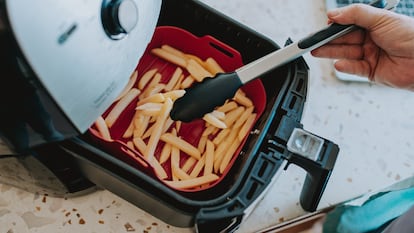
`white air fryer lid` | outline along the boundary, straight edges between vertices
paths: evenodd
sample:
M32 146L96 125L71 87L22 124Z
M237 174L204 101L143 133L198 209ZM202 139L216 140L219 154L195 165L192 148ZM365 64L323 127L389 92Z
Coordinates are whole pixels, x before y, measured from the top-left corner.
M73 0L67 1L45 0L32 1L22 0L5 0L8 19L11 30L26 60L42 84L70 120L80 132L85 132L93 123L112 103L127 83L129 79L152 36L160 13L161 0Z

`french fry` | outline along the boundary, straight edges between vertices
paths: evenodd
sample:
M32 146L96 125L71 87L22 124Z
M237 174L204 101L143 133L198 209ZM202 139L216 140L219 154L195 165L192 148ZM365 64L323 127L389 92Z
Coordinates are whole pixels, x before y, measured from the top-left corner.
M172 144L165 143L163 149L161 153L160 158L159 160L161 164L165 163L171 156L172 152L173 153L177 153L179 157L179 150L171 145ZM177 130L176 132L174 128L172 131L173 136L174 135L177 135ZM165 130L165 126L164 125L164 129L163 132ZM166 125L168 124L167 122ZM174 148L174 152L173 151Z
M138 101L137 106L138 106L148 103L161 103L165 101L165 95L164 95L161 93L157 93L153 95L152 95Z
M141 105L135 108L141 114L147 116L158 116L160 112L163 105L162 103L148 103Z
M165 97L163 98L169 98L174 101L179 98L183 96L186 92L185 90L174 90L164 93L161 94Z
M204 66L204 63L202 59L197 56L196 56L192 54L187 54L183 55L188 59L186 60L193 60L195 61L202 66Z
M177 121L176 123L175 121L175 128L177 132L181 132L180 131L182 125L182 122L181 121Z
M157 176L162 180L169 178L166 172L162 166L160 164L155 157L151 157L153 158L147 159L147 160L149 164L153 167Z
M147 159L154 157L154 153L157 145L160 139L162 131L164 124L167 119L172 108L173 102L169 99L167 98L162 107L159 115L156 122L154 123L154 127L151 134L147 147L143 156Z
M173 90L180 90L182 81L184 80L184 75L181 75L179 78L178 82L176 84L172 89Z
M156 86L158 83L159 85L162 78L162 75L161 74L157 72L153 77L149 83L147 88L151 88L152 90L152 87Z
M158 93L164 89L165 88L165 84L160 83L158 84L157 84L150 89L149 92L145 93L145 95L143 96L147 97Z
M150 96L154 94L159 93L163 88L164 90L165 84L159 83L161 76L157 73L154 77L156 76L157 77L152 80L155 82L151 82L149 85L148 83L146 88L145 88L140 96L140 100L141 100Z
M167 117L169 118L167 119L162 130L162 134L166 132L171 126L174 122L171 118ZM149 137L152 133L153 129L155 125L153 124L151 127L147 128L147 129L143 135L142 138L144 138L144 139ZM155 117L154 119L156 120L157 118Z
M116 99L115 101L116 101L120 99L125 96L128 92L134 85L137 79L138 75L138 71L136 69L131 76L127 84L123 90Z
M132 141L127 141L126 146L127 144L127 147L131 149L135 149L134 144Z
M162 103L146 103L141 105L140 105L135 108L135 110L150 110L154 109L160 111L163 105Z
M205 163L205 156L202 156L200 160L198 160L196 164L190 174L191 179L192 178L195 178L199 176L200 173L204 167Z
M150 117L148 116L140 115L134 119L134 126L133 137L141 137L142 139L142 136L147 128L149 124Z
M165 142L168 143L169 143L178 148L182 151L193 157L197 159L199 159L201 158L201 154L196 147L195 147L186 141L170 133L166 133L162 135L160 139Z
M173 180L176 180L180 177L176 175L175 170L177 170L179 169L180 159L180 150L176 147L172 145L171 148L171 156L170 154L171 161L170 166L171 164L171 170L173 173Z
M101 136L104 140L111 141L112 139L108 128L103 117L100 116L95 122L95 125L97 129Z
M230 101L221 106L216 109L216 111L222 112L226 113L237 108L238 107L237 103L233 101Z
M250 115L250 116L243 125L240 130L238 134L238 136L239 140L243 140L244 138L247 134L254 122L257 115L255 112L254 114Z
M216 174L219 170L221 162L225 154L226 149L230 146L230 142L225 140L222 143L217 146L217 148L214 153L214 158L213 169Z
M253 106L253 102L244 94L243 95L240 89L236 92L236 93L233 99L238 103L246 107L250 107Z
M149 122L150 124L154 123L157 119L157 116L151 116Z
M161 152L159 161L161 165L162 164L164 163L170 158L171 152L171 148L172 150L171 144L165 143Z
M219 134L217 135L216 136L213 140L213 143L216 145L220 144L225 138L230 133L231 129L227 129L229 128L221 130Z
M227 138L219 145L218 145L214 155L214 167L213 165L214 172L218 173L222 162L227 150L229 149L237 135L238 132L236 130L232 130Z
M214 174L210 174L208 175L202 176L195 178L187 180L175 181L165 181L166 184L172 187L179 189L188 189L196 187L213 182L219 179L219 176L218 176Z
M171 46L166 44L165 44L161 46L162 49L168 52L177 56L182 57L183 57L184 59L185 55L182 51Z
M242 126L244 123L253 112L254 108L253 106L249 107L241 114L241 115L236 121L233 126L234 129L236 129Z
M155 48L151 50L152 54L165 60L171 63L184 68L187 66L187 62L185 58L175 55L177 54L172 53L160 48Z
M217 128L213 128L215 129L211 132L211 135L215 135L222 129Z
M215 75L215 74L219 73L223 73L225 72L223 68L219 65L215 59L211 57L210 57L206 59L204 63L204 67L211 73Z
M217 110L212 110L214 111L210 113L216 117L216 118L220 120L224 120L225 118L225 113Z
M157 72L158 71L155 67L154 69L151 69L144 73L143 75L138 82L138 89L143 90L144 88L149 82L152 78Z
M155 125L156 124L153 124L149 127L148 127L142 136L143 139L145 139L151 136L153 129Z
M138 96L140 92L138 89L134 88L132 88L126 95L117 102L113 108L109 113L105 119L105 121L108 127L111 128L112 126L121 114L130 103Z
M144 110L140 111L140 112L142 115L154 117L155 115L155 117L159 115L160 109L148 109ZM150 123L152 123L151 121Z
M226 123L218 119L215 115L211 113L208 113L203 116L203 120L204 120L214 126L218 128L223 129L227 128L227 127Z
M134 145L138 150L141 154L144 154L145 151L147 146L144 141L140 138L136 137L137 138L133 138L133 143Z
M173 165L172 171L175 176L180 180L188 180L192 178L190 175L189 175L184 171L178 167L174 166Z
M227 113L226 114L226 119L224 121L227 126L227 127L231 127L233 124L240 116L245 110L245 108L241 106Z
M193 157L188 157L188 158L183 165L181 169L186 172L188 172L194 165L198 160Z
M209 140L208 140L206 144L205 158L204 175L207 175L212 173L213 172L214 158L214 153L215 147L214 143Z
M242 89L238 89L236 93L237 94L242 96L246 96L246 94Z
M172 88L176 85L180 78L183 72L183 70L179 67L177 67L167 84L164 89L166 91L170 91L174 89Z
M170 117L168 117L165 123L163 128L162 133L163 134L168 131L168 130L172 125L174 122ZM174 129L173 129L173 130L177 131Z
M200 137L200 139L198 145L198 150L201 152L199 153L203 153L205 149L206 143L208 139L207 135L205 136Z
M194 83L195 79L190 75L186 77L181 83L181 84L180 88L185 89L189 87Z
M134 125L132 121L131 122L127 128L122 136L122 138L129 138L133 135L134 129Z
M193 78L199 82L201 82L204 78L208 77L212 77L213 75L205 69L198 63L195 61L191 59L190 59L187 64L186 68Z
M238 138L237 136L234 141L233 141L228 149L225 154L220 164L219 173L222 174L227 167L230 161L233 157L241 142Z
M134 121L136 117L137 113L135 113L128 126L124 133L123 132L122 138L129 138L133 135L134 127Z
M215 131L216 127L217 126L211 125L209 124L205 129L202 134L202 137L206 137L213 133Z

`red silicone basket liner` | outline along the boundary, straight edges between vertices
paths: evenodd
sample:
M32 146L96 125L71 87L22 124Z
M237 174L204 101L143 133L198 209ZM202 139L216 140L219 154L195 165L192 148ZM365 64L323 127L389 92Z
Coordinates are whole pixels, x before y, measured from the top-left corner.
M238 51L210 36L197 37L187 31L179 28L167 26L163 26L156 29L152 40L148 46L136 69L138 73L138 82L141 75L150 70L156 68L162 76L161 83L167 83L177 66L154 55L150 52L154 48L159 48L163 45L168 45L177 49L187 54L191 54L196 56L203 60L211 57L227 72L233 71L243 65L241 57ZM112 141L107 141L102 138L97 130L93 126L90 130L93 139L104 149L119 159L129 164L164 183L169 187L178 191L191 192L199 191L210 188L221 181L228 172L236 159L248 137L244 138L224 171L219 175L219 179L211 183L194 188L178 188L170 186L156 175L154 170L140 153L136 150L130 149L127 145L127 139L121 137L129 125L135 113L136 104L139 99L135 99L124 111L110 129ZM246 95L253 103L254 107L254 111L257 115L255 121L258 119L264 110L266 102L265 90L261 81L257 79L243 86L242 89ZM179 132L178 130L177 135L197 148L200 139L206 127L205 121L200 119L187 123L182 123ZM162 166L168 175L167 181L172 179L170 158ZM154 156L159 159L164 144L161 140L157 146ZM183 166L189 157L186 153L180 151L180 166ZM104 119L113 107L114 103L103 115ZM188 75L187 71L183 68L184 76ZM208 136L211 141L216 134ZM175 123L170 127L175 127ZM202 170L199 175L203 174Z

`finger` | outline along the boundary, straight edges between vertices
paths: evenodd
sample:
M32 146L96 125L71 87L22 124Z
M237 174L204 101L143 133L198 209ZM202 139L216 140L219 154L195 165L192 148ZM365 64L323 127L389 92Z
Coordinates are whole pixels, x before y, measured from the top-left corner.
M381 21L381 19L385 14L389 14L389 11L382 9L370 6L366 4L352 4L345 7L335 9L328 12L328 16L329 20L339 24L354 24L369 30Z
M333 40L327 44L361 44L364 42L366 33L365 32L364 30L356 30L338 38Z
M332 44L334 45L329 44L319 48L312 51L311 52L312 55L316 57L330 58L337 59L352 59L356 60L362 58L364 54L363 48L359 45L340 45Z
M345 60L339 60L334 63L334 66L338 71L350 74L359 75L357 76L367 77L371 79L373 78L371 76L370 78L371 69L369 65L366 61L362 60L347 60L343 59Z

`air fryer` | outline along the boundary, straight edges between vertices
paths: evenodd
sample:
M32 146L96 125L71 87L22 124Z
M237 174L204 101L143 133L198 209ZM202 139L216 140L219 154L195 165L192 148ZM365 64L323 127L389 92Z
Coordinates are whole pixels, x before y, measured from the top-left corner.
M303 168L307 173L299 201L306 211L315 211L334 166L339 149L335 143L306 131L300 122L306 99L309 68L303 58L299 58L260 77L264 87L266 98L266 104L263 112L251 130L248 137L231 168L223 179L212 188L190 193L171 189L129 163L121 160L94 141L89 131L78 132L56 101L42 84L34 73L21 50L19 42L7 27L1 33L1 45L8 50L2 54L2 83L8 82L8 86L1 91L1 123L8 122L14 119L8 110L21 114L41 116L38 122L35 116L30 123L36 132L36 124L40 124L42 129L47 129L41 143L27 144L12 152L0 156L0 163L12 162L19 165L31 181L30 185L24 183L26 179L13 179L14 175L8 175L13 184L31 191L39 189L58 195L74 195L83 193L96 185L109 190L165 222L178 227L196 227L198 232L234 232L249 210L265 192L278 172L293 163ZM277 44L260 34L207 6L195 0L163 0L156 26L174 26L185 30L199 37L209 35L239 51L244 64L252 61L280 48ZM23 127L14 128L3 125L0 132L10 147L19 148L13 141L21 141ZM5 11L5 1L0 1L2 8L2 19L7 22ZM109 1L98 1L100 7ZM32 101L32 105L20 104ZM49 183L50 177L54 179L54 183ZM15 68L5 70L7 66Z

